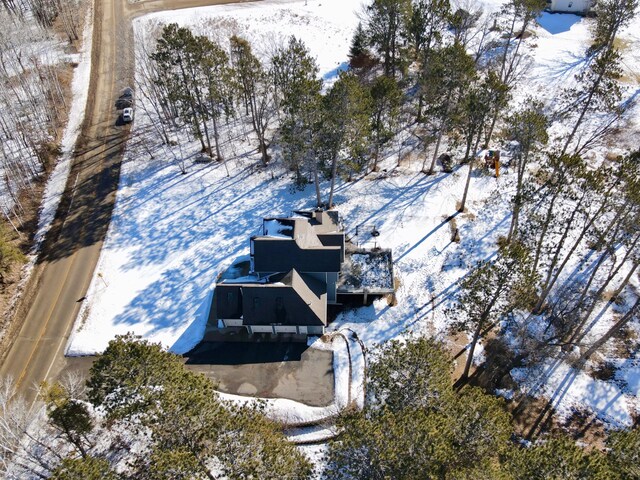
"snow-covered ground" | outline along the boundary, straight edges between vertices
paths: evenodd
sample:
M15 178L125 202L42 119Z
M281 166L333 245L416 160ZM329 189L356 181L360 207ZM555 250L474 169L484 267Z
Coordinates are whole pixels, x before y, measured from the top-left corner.
M254 140L227 142L224 147L230 177L222 164L197 162L199 145L184 138L177 147L164 147L148 139L146 148L132 141L125 156L112 223L86 301L66 349L69 356L101 352L115 335L132 331L152 341L158 341L178 354L190 350L203 336L216 277L239 256L248 253L248 236L259 233L264 216L288 215L292 210L314 207L314 191L292 192L290 178L277 161L260 170ZM445 312L457 290L457 283L477 261L495 256L497 236L506 233L509 221L509 201L513 187L513 174L507 168L497 180L488 171L474 173L466 213L453 216L461 237L461 243L452 242L450 217L462 195L467 166L452 173L429 176L420 173L422 157L412 160L406 145L394 143L380 173L337 185L336 204L350 235L358 224L377 225L379 246L393 249L395 274L399 281L396 307L381 299L368 307L345 311L330 327L336 330L349 326L368 347L392 338L423 333L444 339L451 320ZM192 26L198 33L216 34L221 42L234 32L250 38L259 53L269 54L275 43L293 33L304 41L317 57L321 76L330 81L345 64L351 34L357 23L360 0L324 0L231 5L148 15L134 21L137 35L151 41L161 24L173 22ZM588 37L587 20L572 15L544 14L529 52L536 61L517 98L537 93L544 98L555 98L564 81L571 82ZM557 398L561 413L575 406L596 408L600 417L616 425L628 425L633 411L639 411L637 363L620 361L616 384L597 381L585 376L566 384L568 392ZM638 35L640 20L622 34L630 46L623 53L626 67L632 71L640 68ZM553 394L568 371L562 365L538 392ZM139 141L148 134L148 120L140 110L133 131ZM188 171L183 176L173 160L176 156L185 159ZM521 376L524 389L536 385L533 374ZM500 2L491 0L488 7L496 9Z

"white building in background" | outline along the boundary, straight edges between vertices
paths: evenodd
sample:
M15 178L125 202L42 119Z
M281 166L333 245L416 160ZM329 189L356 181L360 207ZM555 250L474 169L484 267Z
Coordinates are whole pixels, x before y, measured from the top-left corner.
M552 12L560 12L580 14L586 14L594 4L596 0L547 0L549 5L548 9Z

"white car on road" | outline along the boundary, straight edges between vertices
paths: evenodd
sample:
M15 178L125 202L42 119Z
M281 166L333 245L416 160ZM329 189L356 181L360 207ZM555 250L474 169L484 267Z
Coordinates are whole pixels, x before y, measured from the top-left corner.
M128 108L124 108L122 112L122 120L126 123L132 122L134 117L134 113L133 108L129 107Z

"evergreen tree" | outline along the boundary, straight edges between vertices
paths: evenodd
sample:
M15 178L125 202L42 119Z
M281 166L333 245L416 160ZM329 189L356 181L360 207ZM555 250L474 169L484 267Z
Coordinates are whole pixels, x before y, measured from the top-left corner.
M325 476L329 479L353 480L368 479L459 479L502 478L499 469L499 456L509 447L510 423L501 401L470 388L459 395L452 390L450 379L451 361L441 347L433 341L422 338L402 344L393 342L384 348L369 371L368 403L363 411L348 412L340 417L338 424L342 434L330 443Z
M104 409L107 419L119 420L144 411L156 402L159 393L156 387L177 376L182 366L177 357L167 354L160 345L138 340L135 336L129 334L125 336L118 336L110 342L108 348L92 364L87 385L87 397L91 403Z
M320 106L322 81L318 77L318 67L303 42L291 36L286 47L278 49L271 61L274 83L283 117L280 127L280 141L284 162L295 174L295 185L302 188L307 182L304 172L305 168L309 168L314 176L318 206L322 203L319 188L319 166L315 157L321 110Z
M462 282L458 302L460 316L454 327L459 331L465 331L472 332L472 338L469 345L465 367L461 380L467 380L473 360L475 348L479 339L495 326L495 320L509 308L529 306L533 299L536 276L531 267L529 252L522 244L513 244L501 248L495 261L480 261Z
M211 154L211 145L207 122L206 98L203 91L204 87L199 76L199 66L200 60L197 54L196 41L191 31L174 23L167 25L163 28L162 36L158 39L155 52L151 55L151 59L156 63L159 75L157 80L162 84L162 90L168 94L167 102L178 106L178 112L184 121L192 125L196 137L200 140L203 152L207 151Z
M433 52L426 62L425 67L421 73L421 90L424 96L427 108L427 114L435 121L436 143L430 167L426 170L426 156L423 165L423 171L429 174L433 173L443 135L450 130L454 119L456 110L463 93L476 78L475 63L460 44L455 44Z
M498 64L495 68L497 72L497 78L504 88L496 90L496 94L490 106L490 115L491 120L485 136L485 144L489 145L498 117L507 105L509 93L514 86L518 76L518 71L522 69L521 61L522 57L522 44L526 36L526 30L540 15L547 5L546 0L509 0L503 6L500 17L503 22L501 29L505 40L502 46Z
M640 428L636 425L634 428L625 430L615 431L610 434L606 442L608 448L607 453L607 460L611 471L615 473L621 479L640 479Z
M587 68L576 76L577 84L576 88L568 92L568 104L562 113L565 117L577 112L578 117L573 121L573 126L566 138L561 153L567 153L569 148L588 113L600 111L612 111L617 108L617 104L621 97L621 91L618 81L621 77L620 56L616 49L612 48L602 50L592 59ZM574 152L580 151L580 145L575 145Z
M366 33L361 22L359 22L354 33L348 54L349 62L349 66L353 69L357 71L361 69L365 70L373 66L375 60L371 57L371 53L368 48L368 41Z
M511 115L507 121L507 126L506 138L514 143L512 150L512 158L516 164L516 172L517 176L516 189L513 200L512 217L507 241L509 242L518 237L520 212L525 201L526 189L526 175L530 160L539 148L548 142L548 136L547 132L548 120L543 111L541 103L529 99L524 102L529 106Z
M612 48L616 37L619 31L630 23L637 13L638 5L638 0L603 0L597 2L594 7L594 11L596 19L594 27L592 43L587 52L587 56L592 56L603 50L607 50Z
M202 82L208 106L205 118L211 120L213 125L214 141L217 161L225 161L220 151L219 128L219 121L223 114L228 117L233 113L233 90L232 86L233 78L228 56L221 47L202 35L194 38L194 49Z
M465 208L473 167L473 160L475 159L492 103L495 99L495 92L501 90L503 86L491 71L484 80L472 85L463 95L456 111L453 121L462 132L465 145L465 153L462 160L463 164L470 160L467 178L463 195L458 211L463 212Z
M430 58L432 50L442 42L442 33L446 30L449 18L451 14L449 0L414 0L412 4L411 16L408 22L407 30L407 34L412 45L414 58L420 66L424 66L424 63ZM418 96L418 104L417 121L422 122L422 114L424 99L421 91Z
M579 447L572 441L566 438L554 438L539 443L531 447L513 450L508 457L505 467L514 480L602 480L615 478L606 466L603 455L596 451L590 454Z
M561 113L566 116L577 114L570 132L567 136L562 149L562 154L566 153L589 112L600 111L610 112L616 109L621 96L621 91L618 82L621 76L620 55L614 43L619 30L630 22L637 13L638 0L604 0L596 4L596 21L592 43L586 53L588 61L588 67L575 76L578 82L578 87L568 91L566 103ZM580 145L575 145L574 153L580 151Z
M119 476L111 470L109 463L106 459L96 458L89 456L79 458L65 458L58 467L54 470L49 478L51 480L118 480Z
M152 455L138 455L132 465L140 478L149 478L149 472L156 472L159 478L216 478L210 470L212 464L228 478L278 478L295 480L308 478L311 471L308 461L284 437L280 428L257 411L249 408L223 404L218 398L211 380L200 374L185 369L180 358L163 350L160 345L137 339L129 335L112 340L104 353L93 364L88 385L88 395L93 404L104 410L110 423L118 423L147 434Z
M175 450L169 450L155 449L151 454L147 464L146 461L142 467L138 468L137 478L140 480L203 480L208 478L207 473L204 468L200 465L196 456L186 448L179 448Z
M369 371L368 392L375 406L387 407L395 411L400 411L406 408L420 408L430 410L443 410L452 399L450 386L451 380L452 362L440 344L432 339L420 338L405 344L395 341L389 342L379 353L380 359L371 365Z
M513 447L510 441L512 431L511 420L505 409L504 401L500 398L484 393L481 389L473 387L463 389L456 400L450 407L448 413L451 432L450 442L454 453L454 457L448 460L448 468L458 472L466 478L477 478L478 473L495 471L500 458Z
M399 70L401 73L404 69L403 61L405 56L402 50L403 38L406 34L407 24L411 14L411 5L410 0L373 0L372 4L366 7L366 32L370 43L382 57L385 76L395 77Z
M275 116L274 87L265 68L254 54L248 41L235 35L230 38L231 52L231 58L238 85L246 106L251 116L253 130L258 138L258 148L261 155L263 165L267 164L270 158L268 152L269 142L266 137L269 128Z
M411 13L407 27L407 33L413 48L413 52L415 59L420 61L425 59L429 56L431 49L441 41L443 32L445 31L448 24L448 20L451 14L449 0L414 0L411 6Z
M371 91L370 95L372 100L371 121L371 126L374 150L373 155L373 164L372 169L376 171L379 158L380 150L394 137L402 98L402 94L397 82L394 78L382 76L376 78L371 86Z
M321 127L319 151L321 158L325 158L330 166L330 176L331 184L328 203L330 209L333 205L333 197L336 178L340 167L341 172L349 178L355 173L362 171L365 167L369 157L369 145L371 138L371 127L370 120L372 105L372 100L369 90L362 85L357 77L352 73L340 72L338 80L334 83L323 99L323 117Z
M46 384L43 385L44 397L47 407L47 413L50 420L51 424L63 434L68 442L75 447L79 454L83 457L87 457L89 448L93 446L88 438L88 434L93 430L93 422L87 406L82 402L71 397L70 392L63 387L60 383L56 383L50 386Z

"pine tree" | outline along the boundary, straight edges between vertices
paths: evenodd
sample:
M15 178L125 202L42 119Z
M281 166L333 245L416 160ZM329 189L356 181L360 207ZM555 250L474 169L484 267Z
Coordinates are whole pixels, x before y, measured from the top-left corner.
M375 404L398 411L408 408L421 408L431 410L442 410L451 400L450 377L452 369L452 362L440 344L431 339L420 338L405 344L392 340L379 351L380 360L371 365L369 372L368 392Z
M206 106L206 99L199 74L199 63L197 43L192 33L188 28L180 27L175 23L164 26L162 35L157 42L155 51L151 56L152 60L156 63L159 73L158 81L162 84L163 90L167 92L169 103L175 103L178 107L178 111L184 121L192 125L195 135L201 141L202 150L211 153L211 143L207 125Z
M431 56L432 50L440 45L442 41L442 32L446 30L448 21L451 15L449 0L417 0L412 3L411 16L408 23L407 30L407 34L412 45L414 58L418 62L419 68L424 68L424 65ZM420 78L419 75L417 79L418 85L418 101L416 121L423 122L423 114L424 96L420 89Z
M106 459L87 456L82 458L65 458L57 468L51 473L50 480L117 480L121 477L111 470L109 463Z
M636 479L640 478L640 429L637 425L631 429L620 430L611 432L606 442L608 448L607 453L607 460L611 471L616 473L620 479Z
M52 385L43 384L44 397L47 407L47 414L51 424L63 434L68 442L76 448L79 454L83 457L88 457L88 451L92 446L87 436L93 429L93 421L85 403L71 397L70 392L63 387L59 382Z
M505 21L506 25L502 27L505 41L501 48L502 52L499 58L499 64L495 67L497 72L497 78L504 88L496 91L496 96L491 104L490 115L491 120L485 136L485 144L489 145L498 117L507 105L509 93L513 88L518 77L518 70L522 70L522 53L521 49L527 29L540 15L547 5L546 0L510 0L504 4L500 17Z
M435 121L436 143L430 166L426 171L426 156L423 164L423 171L428 174L433 174L440 146L443 137L451 128L457 106L464 92L474 80L476 76L475 63L460 44L455 43L440 50L434 51L428 59L421 74L421 91L424 96L427 108L427 114Z
M630 22L637 13L638 0L604 0L596 4L596 21L592 43L586 52L588 67L577 75L578 87L567 92L567 101L561 113L566 116L577 114L573 126L564 143L562 150L562 154L566 153L573 142L588 113L596 111L611 111L617 109L617 104L622 95L618 81L621 76L620 55L614 43L619 30ZM574 152L580 151L582 147L578 144L574 147Z
M512 150L512 158L516 164L516 191L513 198L512 216L507 241L509 242L518 237L520 212L525 201L526 189L526 174L530 161L538 149L549 141L547 132L548 120L543 112L541 103L528 99L524 102L527 107L511 115L507 121L506 139L516 143Z
M245 105L250 112L253 130L258 138L258 149L261 154L262 164L266 165L270 159L268 152L269 142L266 136L269 128L274 119L276 112L274 94L274 87L265 68L254 54L248 41L233 35L230 39L231 51L231 59L236 77L237 84L244 99Z
M473 387L463 389L448 411L451 433L450 441L453 447L454 455L449 461L447 468L462 473L467 478L477 478L478 472L491 471L493 466L497 464L498 458L513 448L510 439L512 432L511 420L506 411L503 399L484 393L481 389Z
M472 336L469 346L465 368L460 380L464 381L468 378L474 355L475 348L482 335L486 335L496 324L496 320L506 311L517 306L523 307L533 300L536 273L531 268L529 251L521 244L513 244L501 247L495 262L485 261L479 262L461 283L458 304L459 319L455 323L455 330L471 332Z
M566 438L553 438L542 442L533 446L512 451L507 460L506 467L514 480L603 480L612 478L612 472L606 467L603 456L599 452L587 453L572 441Z
M404 71L402 45L411 11L410 0L373 0L371 4L366 7L366 32L370 43L382 57L385 76L396 78L396 73Z
M465 389L460 396L452 390L450 379L451 360L436 341L420 338L406 343L392 342L380 351L378 359L369 370L368 403L364 410L346 412L337 420L342 435L330 442L325 476L329 479L351 480L368 479L458 479L503 478L499 468L499 457L510 447L509 438L511 431L510 421L501 401L476 389Z
M219 121L223 114L228 117L232 115L233 105L232 71L230 67L228 55L221 47L202 35L194 38L194 54L196 59L199 76L202 80L205 93L204 93L208 106L205 110L205 120L211 119L213 125L214 141L217 161L225 161L220 151L219 130Z
M159 393L155 387L176 376L182 366L177 357L166 354L160 345L138 340L135 336L130 334L123 336L118 336L110 342L106 350L92 364L87 385L87 397L94 406L103 408L108 419L119 420L147 410L156 400Z
M470 183L473 164L492 105L505 90L505 86L499 80L495 74L490 72L482 81L471 85L462 97L459 105L455 112L453 121L462 132L465 144L465 153L461 163L465 163L470 160L468 172L462 199L459 206L458 211L463 212L465 208Z
M272 58L272 74L283 117L280 127L280 141L284 162L295 174L295 185L302 188L307 182L304 172L305 168L310 169L314 176L318 206L322 203L319 188L319 167L314 153L319 130L321 89L322 82L318 77L318 66L303 42L291 36L286 47L280 48Z
M361 69L366 70L374 65L374 61L368 48L368 41L366 33L361 22L359 22L354 33L349 50L348 56L349 60L349 66L353 69L357 71Z
M185 369L180 358L163 350L160 345L137 339L130 335L112 340L104 353L93 364L88 385L88 397L96 407L104 410L110 423L117 423L147 434L152 455L138 455L132 463L137 478L149 478L149 472L157 472L159 478L216 478L209 470L214 464L228 478L279 478L295 480L308 478L311 471L308 461L284 437L280 428L256 410L222 403L219 399L212 381L203 375Z
M394 137L402 98L402 93L395 79L388 77L382 76L376 78L371 86L370 95L372 100L371 121L371 127L373 138L373 146L374 146L372 170L376 171L381 149Z
M330 209L333 205L333 198L335 183L339 171L348 178L364 169L369 158L369 145L371 138L371 126L370 121L372 106L372 100L369 90L361 84L359 79L353 73L341 72L338 79L323 98L323 116L319 141L319 154L322 159L326 159L330 167L330 177L331 183L329 197L327 204Z
M407 26L407 34L413 49L414 58L419 61L424 61L429 55L432 48L440 43L442 39L442 33L446 30L451 13L449 0L413 0L411 7L411 14Z

